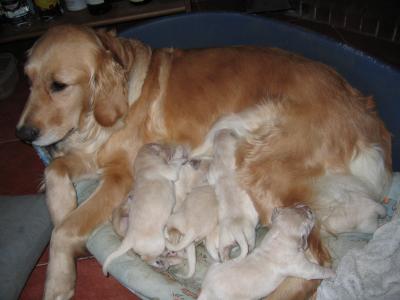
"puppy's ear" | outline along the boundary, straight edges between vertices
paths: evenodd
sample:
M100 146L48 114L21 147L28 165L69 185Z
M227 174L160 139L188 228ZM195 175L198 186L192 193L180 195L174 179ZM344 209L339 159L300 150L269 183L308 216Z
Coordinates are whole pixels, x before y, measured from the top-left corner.
M273 209L271 216L271 223L275 220L278 215L280 211L280 209L276 207L274 208Z
M308 238L312 229L314 225L314 220L309 220L309 221L302 225L300 235L301 235L299 243L299 249L300 251L304 251L307 250L308 246Z
M109 51L103 51L99 53L98 66L92 79L92 99L94 116L97 122L102 126L109 127L115 124L117 120L124 116L128 109L128 102L125 73L121 65L116 62Z
M304 251L307 250L308 246L308 234L302 233L300 241L299 248L300 251Z
M160 144L156 143L149 143L148 146L156 155L159 155L162 150L162 146Z

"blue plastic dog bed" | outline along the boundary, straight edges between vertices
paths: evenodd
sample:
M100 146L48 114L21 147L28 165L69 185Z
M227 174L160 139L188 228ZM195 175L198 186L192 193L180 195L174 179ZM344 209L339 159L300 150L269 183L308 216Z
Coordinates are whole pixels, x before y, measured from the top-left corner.
M334 68L348 80L352 85L362 91L365 95L372 95L376 101L378 110L388 129L393 135L393 166L396 171L400 171L400 126L399 115L400 103L397 99L400 95L400 71L381 62L355 49L320 35L289 24L267 19L262 17L232 13L202 13L200 14L188 14L158 19L132 28L122 32L121 36L138 39L154 47L198 48L234 45L261 45L282 48L324 63ZM203 276L208 259L204 249L199 248L198 257L200 264L199 270L191 281L177 281L173 272L165 274L157 272L148 266L132 253L122 256L110 265L110 272L125 286L146 299L195 299ZM118 238L113 232L110 225L106 224L95 231L89 239L87 244L88 248L100 262L104 261L105 257L118 247L120 242ZM78 192L88 195L94 188L96 184L90 182L77 186ZM38 148L39 153L45 162L49 163L49 158L43 149ZM366 241L361 239L359 245L365 245Z
M121 33L125 37L138 39L156 48L161 47L192 48L211 47L231 45L262 45L282 48L305 56L332 66L354 86L367 95L372 95L375 99L381 116L394 137L393 148L394 170L400 170L400 143L397 137L400 133L400 123L398 119L400 105L396 98L400 96L400 72L361 52L320 35L289 24L279 22L260 17L233 13L202 13L168 17L157 20L132 28ZM183 280L175 276L177 270L172 270L167 273L159 273L147 265L132 253L122 256L110 265L110 272L125 286L146 299L195 299L200 288L201 280L210 261L203 247L197 247L197 270L195 276L190 280ZM96 258L101 262L114 250L119 246L120 240L113 232L110 225L106 224L95 231L90 238L87 245ZM336 240L326 241L333 250L334 264L337 264L342 255L351 248L363 248L372 236L349 235ZM397 193L393 198L396 203L399 197Z

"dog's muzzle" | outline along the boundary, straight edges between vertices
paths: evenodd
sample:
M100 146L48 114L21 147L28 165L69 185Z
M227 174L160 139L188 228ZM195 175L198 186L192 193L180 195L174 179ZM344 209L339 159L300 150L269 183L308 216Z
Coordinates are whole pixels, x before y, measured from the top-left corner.
M40 131L39 129L31 126L24 125L16 129L16 136L23 141L28 143L32 143L34 141L39 137Z

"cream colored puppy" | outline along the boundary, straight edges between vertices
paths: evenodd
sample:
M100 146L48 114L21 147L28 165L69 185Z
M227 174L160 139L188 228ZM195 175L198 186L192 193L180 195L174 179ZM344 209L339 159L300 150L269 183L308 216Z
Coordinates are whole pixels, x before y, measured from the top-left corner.
M381 198L374 193L374 189L362 180L354 176L339 175L335 174L331 174L323 177L315 182L315 188L318 199L314 209L321 221L322 225L322 229L330 233L337 234L344 232L350 232L373 233L378 228L379 224L378 219L386 216L386 211L384 206L376 201Z
M174 207L173 212L179 211L184 201L194 187L195 188L201 186L208 185L207 176L210 164L211 159L192 159L183 165L180 171L179 178L175 183L176 202Z
M157 257L163 254L165 248L164 229L175 203L174 183L178 178L180 169L186 160L185 148L158 144L145 144L139 151L134 164L135 180L133 190L133 197L129 209L129 225L125 236L119 248L108 256L103 265L103 272L107 275L107 268L111 261L132 249L144 260L151 264L156 264Z
M167 238L166 242L166 246L168 250L177 252L185 250L188 263L188 271L186 275L179 275L182 277L188 278L192 277L195 272L196 257L195 248L195 243L201 241L211 235L217 226L218 218L218 205L214 190L210 185L203 186L194 188L187 197L180 210L170 216L167 223L166 230L166 234ZM179 232L181 237L178 243L173 243L168 239L172 232Z
M211 266L206 275L202 285L202 290L198 300L242 300L259 299L265 297L275 290L284 279L289 276L300 277L308 280L329 278L335 276L334 271L311 262L306 258L304 251L307 247L307 238L314 224L314 217L310 209L304 205L299 205L289 208L275 208L271 219L272 225L260 246L254 250L252 254L240 261L232 260L222 264L218 263Z
M235 154L238 140L233 131L226 129L222 129L215 134L213 149L214 153L208 176L209 183L214 186L218 204L219 236L218 245L219 243L219 256L222 261L229 259L230 250L237 244L240 246L240 254L236 259L242 259L253 249L255 242L255 231L258 221L258 215L250 198L246 191L239 186L236 176L236 165Z

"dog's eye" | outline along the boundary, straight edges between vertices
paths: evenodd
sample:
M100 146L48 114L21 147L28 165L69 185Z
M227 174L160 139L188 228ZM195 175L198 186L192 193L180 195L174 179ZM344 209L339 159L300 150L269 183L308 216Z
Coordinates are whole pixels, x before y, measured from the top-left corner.
M65 84L61 82L57 81L53 81L51 84L50 88L52 92L59 92L63 90L67 87L67 84Z

